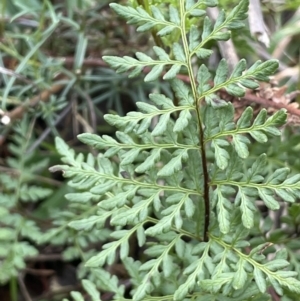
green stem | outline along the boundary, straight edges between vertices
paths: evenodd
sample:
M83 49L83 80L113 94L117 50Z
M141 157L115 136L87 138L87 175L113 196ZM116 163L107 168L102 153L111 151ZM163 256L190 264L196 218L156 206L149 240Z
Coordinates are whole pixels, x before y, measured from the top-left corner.
M201 123L199 126L199 136L200 146L202 165L204 181L203 186L203 195L205 207L204 229L204 235L203 233L204 241L208 241L208 231L210 220L210 210L209 189L209 177L207 163L205 146L204 141L204 135L202 125ZM197 106L197 111L198 121L201 122L200 117L200 107Z
M208 172L206 152L205 148L204 131L202 123L201 116L200 101L197 100L201 98L197 91L196 81L195 77L193 73L192 62L192 58L193 54L190 53L187 39L187 34L185 28L185 24L186 14L185 9L184 0L180 0L181 29L181 34L182 38L183 46L187 60L187 64L188 74L190 79L193 96L195 103L194 103L197 114L197 118L199 130L199 143L200 145L199 150L201 158L202 168L204 181L203 182L203 196L205 209L204 218L204 228L203 239L205 242L208 241L208 230L210 222L210 211L209 188L209 176Z
M12 277L10 280L9 284L10 290L10 296L12 301L17 301L18 299L18 294L17 279L16 277Z
M0 13L1 13L1 17L2 21L0 23L0 37L1 39L4 38L5 28L5 13L7 5L7 4L6 0L2 1L2 3L0 5L1 12Z

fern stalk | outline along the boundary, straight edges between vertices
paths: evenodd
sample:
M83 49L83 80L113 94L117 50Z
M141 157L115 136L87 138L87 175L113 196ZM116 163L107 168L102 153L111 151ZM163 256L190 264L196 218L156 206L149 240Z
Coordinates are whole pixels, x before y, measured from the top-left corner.
M187 65L188 75L190 79L191 87L194 100L194 105L196 109L197 122L199 131L199 150L201 158L201 167L203 170L203 175L204 179L203 184L203 196L205 209L204 218L204 225L203 240L208 242L208 231L210 220L210 207L209 184L209 178L208 171L206 154L204 140L204 132L201 117L201 100L200 96L197 92L195 76L194 77L192 62L192 56L189 49L187 38L187 32L185 31L186 27L185 28L186 13L184 9L185 0L180 0L181 29L181 34L183 47L186 59Z

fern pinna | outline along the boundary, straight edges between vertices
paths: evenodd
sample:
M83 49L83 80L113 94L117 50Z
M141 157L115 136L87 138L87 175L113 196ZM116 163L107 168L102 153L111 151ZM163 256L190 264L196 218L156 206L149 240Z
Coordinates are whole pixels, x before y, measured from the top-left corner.
M205 8L218 5L215 0L181 0L175 5L168 5L168 10L152 6L151 11L144 8L109 4L116 13L128 20L128 24L138 24L138 31L154 30L162 39L169 36L178 37L169 51L157 46L153 46L153 56L138 52L135 57L104 56L104 60L118 72L128 72L130 77L139 75L146 67L151 69L145 77L145 81L153 81L159 78L169 81L178 104L163 94L151 93L149 103L137 103L138 111L130 112L124 117L111 114L105 115L105 121L117 128L116 137L82 134L78 137L80 141L101 151L97 157L89 155L85 161L82 154L77 156L61 139L57 138L57 148L65 164L53 168L63 170L64 176L71 179L69 183L80 191L72 195L72 200L79 201L97 200L99 209L95 215L71 222L69 226L81 231L95 227L104 228L106 219L114 230L111 234L111 241L103 245L102 251L88 260L85 266L96 268L105 274L105 267L120 259L131 278L130 295L134 301L145 300L181 300L186 299L201 300L270 300L266 289L271 285L280 296L285 290L300 294L300 283L296 277L297 273L288 269L287 253L281 250L275 253L274 258L268 262L263 254L268 242L253 246L249 241L251 231L259 222L260 214L255 201L260 200L271 210L279 209L279 199L292 204L300 193L300 175L289 176L288 168L282 168L270 173L266 167L268 162L265 154L250 160L248 146L250 142L265 143L272 136L278 136L282 134L278 128L286 122L286 112L282 109L269 117L264 109L254 116L252 107L247 107L235 123L233 105L221 99L217 92L223 90L236 97L243 96L246 88L253 89L259 88L257 81L268 81L268 77L277 69L278 63L274 60L263 62L259 61L248 67L243 58L230 73L226 60L221 60L213 76L204 63L195 70L193 62L206 60L213 53L209 46L211 41L229 40L231 31L243 27L247 15L248 1L242 1L226 15L222 10L214 24L206 14ZM105 282L98 282L97 287L114 292L115 300L125 300L124 288L119 289L114 280ZM128 257L130 248L129 238L136 235L139 247L145 251L141 259ZM184 82L177 78L178 72L187 74L190 81Z

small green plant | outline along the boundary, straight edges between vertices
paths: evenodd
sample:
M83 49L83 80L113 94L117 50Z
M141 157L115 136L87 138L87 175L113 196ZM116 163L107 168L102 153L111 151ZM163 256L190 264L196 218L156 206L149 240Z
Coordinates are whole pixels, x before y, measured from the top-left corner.
M226 60L222 59L213 75L203 63L196 69L194 62L208 58L213 52L208 46L210 42L230 39L230 31L242 28L247 15L248 1L242 1L227 14L221 11L214 25L206 15L205 8L218 5L214 0L179 0L177 8L170 4L168 13L162 13L156 6L152 6L151 15L141 7L134 8L117 4L109 5L131 24L138 24L137 31L155 30L158 36L164 36L176 32L180 37L180 42L174 44L169 52L158 46L153 47L154 58L140 52L136 53L136 58L108 56L102 58L118 72L129 72L130 77L138 76L146 66L152 70L144 77L146 82L155 80L160 77L170 82L178 104L163 94L150 94L151 105L143 102L137 103L138 111L128 113L125 117L109 114L104 116L106 121L117 128L116 137L82 134L78 137L81 141L102 151L98 156L77 154L61 139L56 139L57 148L65 165L53 166L52 171L62 170L65 177L70 178L70 184L79 191L68 196L69 200L75 202L98 202L98 210L91 215L71 222L69 226L77 230L104 229L108 220L112 231L110 241L102 246L102 250L86 262L86 271L81 275L89 278L100 289L113 292L115 300L128 300L124 286L117 286L116 276L110 276L104 267L120 260L130 276L130 294L133 300L217 300L222 301L271 300L267 290L271 286L279 296L287 293L300 296L300 283L297 279L297 273L289 269L288 253L284 248L274 251L262 226L264 219L256 204L258 200L271 210L278 210L281 202L293 203L300 194L300 174L290 174L289 168L269 169L266 153L250 158L249 143L266 143L270 137L282 135L279 127L285 124L286 112L281 110L269 116L264 109L254 116L253 109L249 106L235 122L233 105L221 99L217 92L223 89L235 97L243 96L246 88L256 89L259 81L268 81L268 77L277 69L278 61L257 62L248 68L245 59L241 60L230 74ZM134 236L145 254L138 259L130 257L130 240ZM189 19L196 17L204 21L202 31L195 25L187 26ZM180 71L188 74L189 82L185 83L176 77ZM93 284L88 281L85 286L92 285L93 300L99 300ZM74 300L83 300L82 294L73 293ZM265 257L266 253L274 253L272 259ZM251 238L260 234L260 242Z
M14 132L11 136L12 142L9 146L9 150L12 156L7 159L7 166L0 166L1 171L6 171L0 174L0 285L10 281L13 282L18 275L19 271L26 267L25 259L32 256L36 256L39 252L37 248L37 242L40 238L42 234L38 224L31 214L28 208L38 201L47 197L53 193L52 189L44 187L42 182L37 175L50 164L47 159L40 159L38 163L34 162L35 152L27 152L33 141L32 132L34 123L29 124L27 116L19 123L15 124Z

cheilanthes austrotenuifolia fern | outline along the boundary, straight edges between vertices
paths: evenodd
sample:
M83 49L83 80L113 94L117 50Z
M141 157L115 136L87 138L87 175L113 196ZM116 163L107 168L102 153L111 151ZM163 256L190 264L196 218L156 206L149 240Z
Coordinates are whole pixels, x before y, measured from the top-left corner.
M241 29L247 16L248 1L242 1L228 13L221 11L214 25L206 13L206 8L218 4L213 0L179 0L176 6L169 5L168 10L161 11L158 6L152 6L150 12L141 7L134 8L113 3L109 6L130 24L136 24L138 31L150 31L155 28L155 32L160 38L176 33L180 38L169 51L157 46L153 46L153 56L139 52L133 57L104 56L104 60L118 72L128 72L130 77L140 75L146 66L151 69L145 77L145 81L152 81L160 78L170 82L174 94L179 101L176 105L173 100L162 94L151 94L149 103L137 103L138 110L128 113L125 117L109 114L104 116L106 121L117 128L116 137L81 134L78 139L102 152L96 157L89 154L85 160L81 154L76 155L61 139L57 138L57 149L66 165L56 166L54 170L61 169L73 187L77 187L80 191L72 195L72 200L80 201L93 199L99 201L97 214L71 223L71 227L78 230L93 227L104 228L106 219L114 229L111 235L112 240L104 245L101 252L87 261L85 266L97 268L99 279L107 273L104 268L120 258L131 279L130 295L133 301L146 300L241 300L270 300L266 290L271 285L280 296L285 289L300 294L300 283L296 278L297 273L286 269L289 265L285 251L278 251L269 262L262 253L266 244L254 246L249 243L249 233L254 226L259 211L254 203L260 199L268 209L275 210L279 208L279 199L290 203L294 202L300 191L300 175L290 176L288 168L282 168L266 176L267 159L265 153L250 161L248 146L249 142L266 143L270 136L278 136L282 134L278 128L286 122L286 111L280 110L269 117L264 109L254 116L252 107L247 107L235 123L233 104L220 99L217 92L224 88L230 96L243 97L246 88L254 89L258 87L257 81L268 81L268 77L276 71L278 64L275 60L263 62L259 61L249 67L243 58L230 73L226 60L221 60L213 77L206 65L193 66L195 56L203 61L213 53L208 42L230 39L230 30ZM115 293L115 300L125 300L123 286L117 286L115 276L107 281L96 281L98 287ZM145 255L139 259L129 257L129 238L136 235L139 247L143 248ZM187 74L190 81L184 82L177 78L179 72ZM202 30L191 21L196 19L203 21ZM153 118L159 120L153 127Z

